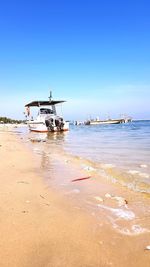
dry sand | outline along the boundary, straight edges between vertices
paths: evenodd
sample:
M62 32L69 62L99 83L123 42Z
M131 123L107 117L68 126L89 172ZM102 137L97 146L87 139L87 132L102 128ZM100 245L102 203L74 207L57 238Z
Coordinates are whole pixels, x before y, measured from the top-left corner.
M137 205L133 202L136 196L138 200L138 195L134 194L129 194L129 192L119 188L102 179L97 182L90 179L72 184L68 193L60 188L57 190L55 186L50 186L41 174L41 166L38 159L31 152L21 141L20 137L16 137L13 133L1 130L0 133L0 267L96 267L106 267L110 266L117 267L146 267L150 266L150 251L145 250L145 246L150 245L150 233L146 232L141 234L131 235L126 235L121 233L115 229L115 224L111 224L107 215L107 210L99 209L98 205L102 205L101 196L103 199L106 192L122 195L131 202L132 210L138 213ZM67 179L79 178L88 175L87 171L82 171L77 162L71 162L65 165L55 153L55 163L57 163L57 172L53 167L53 176L57 180L61 176ZM106 204L116 209L116 202L113 200L106 199ZM124 227L130 226L128 221L119 221L121 229ZM82 186L86 183L86 189ZM92 197L97 195L99 198ZM71 192L74 192L73 198Z

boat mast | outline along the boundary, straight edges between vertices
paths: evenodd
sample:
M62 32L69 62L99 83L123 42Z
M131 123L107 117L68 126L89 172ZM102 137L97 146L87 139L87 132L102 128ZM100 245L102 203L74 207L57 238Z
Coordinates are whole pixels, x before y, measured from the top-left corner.
M52 105L53 114L57 115L56 114L56 109L55 105ZM53 101L52 100L52 91L50 91L49 102Z
M50 91L49 102L51 102L52 98L52 91Z

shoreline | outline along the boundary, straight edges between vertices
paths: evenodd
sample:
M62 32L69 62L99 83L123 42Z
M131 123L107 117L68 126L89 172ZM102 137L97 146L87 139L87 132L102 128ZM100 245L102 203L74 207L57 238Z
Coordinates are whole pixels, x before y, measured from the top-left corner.
M74 161L70 158L57 154L57 151L52 151L50 160L46 164L51 164L51 168L47 176L51 173L51 177L44 176L44 167L42 168L41 158L34 155L26 145L22 142L21 138L13 133L0 130L0 150L1 160L0 167L1 199L0 201L1 213L0 227L1 231L0 248L0 265L3 267L9 266L14 267L50 267L55 267L59 266L64 267L98 267L109 266L120 267L131 266L136 267L148 267L150 260L150 252L145 250L145 246L150 245L150 232L139 232L148 227L148 217L140 229L139 227L143 221L137 205L140 195L104 180L103 178L97 177L97 174L82 169L79 160ZM132 229L133 224L138 234L132 235L119 232L120 229ZM125 216L130 215L132 220L124 219L113 213L121 210L125 211ZM119 207L119 201L113 197L120 196L128 202ZM92 176L85 181L78 181L72 182L73 179L87 177ZM149 200L143 198L143 204L144 208L148 207ZM57 182L62 178L59 188ZM131 217L135 213L135 218Z

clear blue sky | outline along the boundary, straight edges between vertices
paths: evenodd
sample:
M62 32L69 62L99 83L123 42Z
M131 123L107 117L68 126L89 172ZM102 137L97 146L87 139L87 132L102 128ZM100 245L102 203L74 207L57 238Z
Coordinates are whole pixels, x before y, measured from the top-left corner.
M39 1L27 0L2 0L0 6L0 116L7 116L13 118L23 118L24 105L30 101L38 99L46 99L49 94L49 90L53 90L53 98L68 100L63 109L66 119L86 119L88 115L104 117L108 114L112 117L117 117L122 113L126 113L134 118L150 118L150 6L150 1L126 0L127 1L113 0L43 0Z

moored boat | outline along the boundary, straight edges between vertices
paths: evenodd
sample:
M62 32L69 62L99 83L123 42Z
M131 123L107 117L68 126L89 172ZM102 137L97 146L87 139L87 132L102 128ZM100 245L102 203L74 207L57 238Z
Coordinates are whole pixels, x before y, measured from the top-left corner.
M50 96L48 101L43 101L39 100L33 101L25 105L27 113L27 117L30 118L30 108L33 107L38 107L39 111L38 110L38 114L35 120L31 119L26 120L30 130L30 131L37 132L56 132L65 131L69 130L69 122L65 121L62 116L58 115L57 114L56 109L56 105L64 103L65 102L67 101L62 100L52 100L52 95L50 91Z
M92 125L107 124L118 124L126 122L123 120L125 119L115 119L101 120L91 120L93 119L85 121L85 125Z

